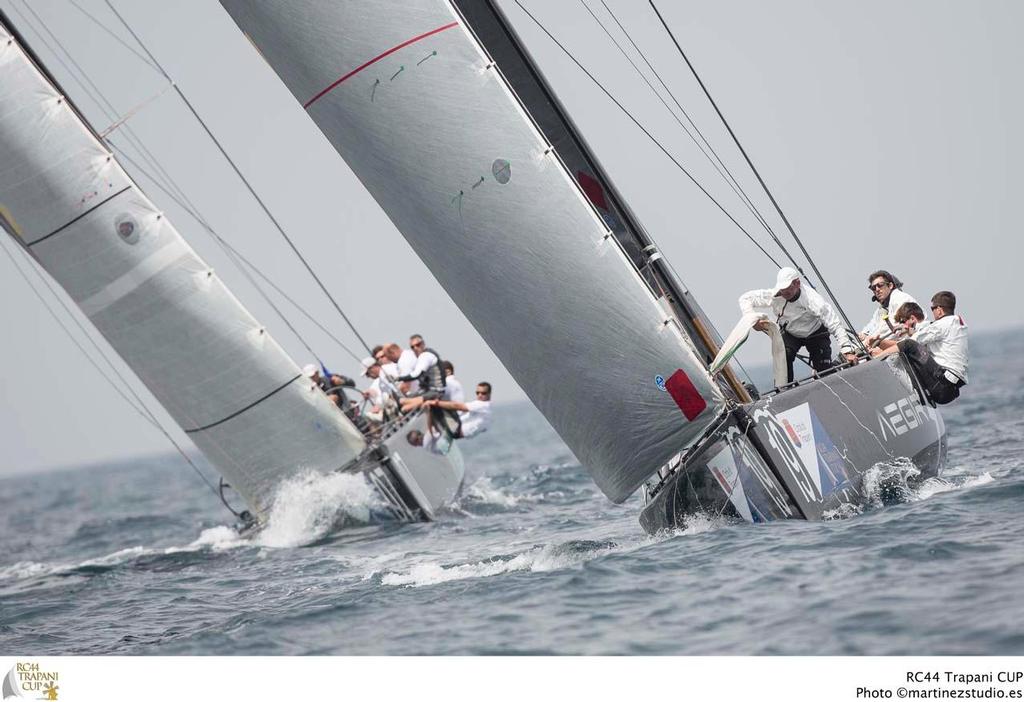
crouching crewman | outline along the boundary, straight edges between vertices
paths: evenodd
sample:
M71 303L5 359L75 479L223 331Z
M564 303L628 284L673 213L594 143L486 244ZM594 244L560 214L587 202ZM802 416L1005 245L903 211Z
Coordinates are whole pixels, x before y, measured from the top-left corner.
M932 296L931 305L934 321L929 324L916 324L916 330L912 336L884 349L872 349L872 356L881 357L899 352L910 363L932 400L937 404L947 404L959 397L961 387L967 384L968 346L966 325L960 315L955 314L956 298L952 292L941 291ZM920 308L914 310L907 304L900 308L899 313L907 309L906 318L924 317Z

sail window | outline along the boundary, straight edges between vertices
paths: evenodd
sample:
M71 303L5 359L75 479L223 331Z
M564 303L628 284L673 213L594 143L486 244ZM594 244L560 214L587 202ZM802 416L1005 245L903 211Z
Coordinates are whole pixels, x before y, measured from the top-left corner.
M115 230L122 241L132 245L136 244L139 240L140 236L140 229L136 220L132 215L126 214L122 214L117 217L114 222Z
M492 173L496 181L501 184L506 184L510 181L511 175L511 165L508 160L499 158L494 161L492 165Z

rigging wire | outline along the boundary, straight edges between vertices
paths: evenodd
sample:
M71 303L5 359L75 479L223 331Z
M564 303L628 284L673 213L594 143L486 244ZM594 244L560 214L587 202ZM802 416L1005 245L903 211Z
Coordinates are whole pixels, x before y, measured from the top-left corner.
M118 119L116 109L56 35L49 28L45 21L25 0L21 0L26 8L40 24L53 41L63 52L71 63L88 83L88 88L61 58L59 53L46 40L35 26L30 23L19 11L19 15L35 32L42 42L74 79L85 93L89 95L109 119L118 120L101 135L101 139L108 133L128 119L131 115ZM126 125L125 130L134 140L126 136L132 144L149 163L159 169L166 181L179 193L181 198L189 202L194 210L198 211L183 190L137 136ZM253 281L242 266L232 259L231 254L225 251L228 257L255 288L309 352L314 357L323 365L319 355L315 353L305 339L274 304L258 284ZM165 91L174 84L168 80L168 85ZM200 222L209 230L204 220ZM223 242L219 235L216 239ZM119 152L127 157L123 150Z
M57 50L47 41L45 36L12 4L13 8L25 24L33 30L42 43L81 88L86 95L90 97L107 119L114 125L122 121L117 109L99 88L60 40L52 31L42 17L32 9L26 0L22 0L25 7L35 18L60 50L65 54L75 70L68 66ZM126 138L148 163L152 164L168 181L172 180L169 175L157 161L151 152L128 124L123 124Z
M636 119L576 58L519 0L515 0L516 4L531 20L619 109L625 115L656 145L666 156L745 236L777 267L782 267L776 260L718 201L666 148L659 140Z
M580 0L581 4L615 46L618 50L665 108L669 114L697 147L713 167L788 258L792 258L776 237L767 222L725 165L718 156L677 100L676 104L703 141L703 145L678 116L609 30L604 23L594 12L585 0ZM601 0L605 8L650 69L654 70L650 63L636 45L628 33L606 4Z
M83 7L75 0L68 0L69 3L120 44L153 70L159 74L160 70L156 65L139 52Z
M8 248L6 242L2 247L6 255L19 274L61 328L86 359L111 387L137 412L148 422L156 427L152 419L144 414L143 409L138 406L126 393L100 366L68 327L60 318L29 278ZM104 353L103 358L124 385L128 387L126 379L121 375ZM45 279L30 262L29 267L45 284ZM95 341L85 333L83 327L79 325L80 331L95 345ZM72 320L77 321L65 305L64 310ZM54 298L64 304L51 288L49 289ZM7 239L6 235L0 238Z
M745 150L692 64L655 4L653 0L648 0L650 5L709 101L764 191L792 237L817 276L823 287L833 301L847 326L850 330L855 330L844 310L797 234L775 198ZM857 334L852 334L858 344L866 354L867 350ZM800 267L796 266L802 275Z
M26 0L22 0L28 9L90 86L84 84L34 26L18 13L33 29L45 45L83 90L91 97L108 119L117 120L100 135L110 146L115 146L106 136L123 124L127 140L139 153L142 159L161 176L163 183L151 173L146 174L154 184L190 214L219 244L227 257L253 286L309 353L323 366L320 356L269 298L264 291L248 274L235 258L242 255L214 231L184 190L144 143L126 123L142 106L138 106L120 119L118 111L67 49L47 26L45 21L27 4ZM276 290L304 314L308 314L260 272L253 264L246 260L246 265L253 269ZM352 352L348 347L314 320L317 325L346 352L358 361L360 357ZM111 35L117 37L106 25L80 7L75 6ZM155 96L150 98L144 105L175 86L166 74L162 74L168 81L167 86ZM133 53L159 73L160 68L133 49ZM142 167L132 160L124 150L119 148L119 153L142 171ZM188 203L187 208L181 201ZM171 189L177 196L171 195ZM75 0L67 0L73 4Z
M29 267L48 289L53 299L59 303L64 311L124 385L139 404L135 404L121 388L108 376L62 320L25 273L5 244L0 246L26 283L59 326L87 360L128 405L165 437L214 495L218 497L218 492L209 480L192 459L164 427L112 362L108 356L72 312L43 274L32 262L27 251L22 249L23 254L29 263Z
M352 350L268 277L255 265L218 233L200 213L173 193L152 174L130 156L126 151L108 138L107 143L128 163L137 171L148 178L152 183L194 220L225 249L227 254L235 257L275 291L354 359L358 361L362 358ZM319 356L306 345L307 350L320 361ZM268 303L273 307L273 303L267 298ZM287 320L282 314L282 319L288 324Z
M345 313L306 259L236 164L181 89L175 84L174 89L224 157L228 162L292 250L318 285L352 332L370 354L371 348ZM168 81L174 83L160 63L115 7L110 0L105 0L106 4Z
M600 0L603 6L627 39L694 130L722 170L716 168L723 177L734 186L743 201L765 230L790 262L796 265L795 259L789 252L745 190L705 136L656 69L605 0ZM721 174L723 169L726 175Z
M219 498L219 493L189 455L165 428L124 376L120 372L103 349L68 307L47 279L31 262L29 255L25 250L29 265L82 334L92 345L99 357L103 359L138 404L133 403L124 392L98 365L41 295L19 266L15 264L20 274L54 319L89 362L122 398L138 413L165 437L175 450L192 469L212 493ZM27 2L23 0L26 9L39 23L78 71L92 87L92 92L61 57L38 28L12 3L12 7L27 27L31 29L72 78L108 117L113 113L116 119L116 110L43 20ZM152 155L137 137L139 151L152 159ZM10 257L10 252L5 248L5 252ZM126 132L131 133L127 126Z

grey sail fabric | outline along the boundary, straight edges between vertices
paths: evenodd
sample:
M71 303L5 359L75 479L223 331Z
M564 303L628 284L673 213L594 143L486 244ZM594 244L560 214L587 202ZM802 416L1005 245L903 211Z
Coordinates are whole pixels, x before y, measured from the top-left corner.
M591 206L451 6L441 1L221 0L224 6L297 98L500 359L612 501L623 501L670 457L697 439L724 407L723 396Z
M308 378L228 290L133 181L6 30L0 24L0 222L63 287L157 399L257 514L266 514L278 483L299 471L333 471L355 458L366 447L362 435Z

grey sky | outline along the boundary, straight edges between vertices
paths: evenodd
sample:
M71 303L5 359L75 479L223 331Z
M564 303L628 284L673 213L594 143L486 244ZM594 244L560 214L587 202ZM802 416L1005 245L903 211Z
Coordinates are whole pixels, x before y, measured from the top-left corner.
M1020 89L1024 50L1017 37L1024 9L1018 2L782 2L678 3L661 0L662 11L856 324L870 316L865 274L878 267L892 268L919 300L942 288L954 289L973 331L1021 323L1008 302L1021 253L1021 215L1010 199L1023 185L1019 169L1024 104ZM215 2L115 2L192 101L313 264L369 342L398 340L418 331L454 362L464 383L490 379L501 402L524 396L282 84ZM0 323L5 331L0 374L0 474L167 450L166 441L132 412L81 357L4 257L0 255ZM768 286L774 268L511 2L502 2L619 187L715 323L726 332L737 316L736 298L746 288ZM220 233L328 325L360 356L362 351L178 99L167 92L129 122ZM775 254L766 237L579 2L522 2ZM29 0L35 10L123 114L161 90L163 80L65 0ZM770 210L645 1L606 0L766 215ZM309 356L201 230L138 171L124 164L188 239L301 364ZM5 10L98 129L111 122L21 19L30 16L22 1L0 0ZM290 315L332 368L353 374L356 362L308 324ZM121 36L126 36L101 0L76 0ZM768 345L756 338L741 358L760 364ZM594 12L614 28L599 0L592 1Z

